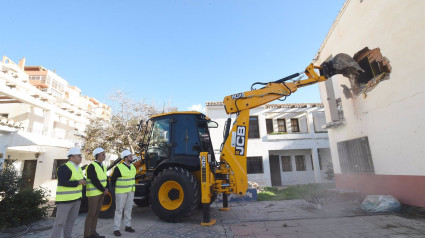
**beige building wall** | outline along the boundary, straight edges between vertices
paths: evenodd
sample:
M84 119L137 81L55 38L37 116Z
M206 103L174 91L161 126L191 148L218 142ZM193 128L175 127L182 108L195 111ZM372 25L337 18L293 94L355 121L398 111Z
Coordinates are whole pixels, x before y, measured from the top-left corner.
M341 98L345 120L344 124L329 130L330 144L337 184L341 188L354 189L370 194L392 194L405 203L420 206L425 206L425 190L418 188L425 183L425 162L424 158L425 132L425 82L423 74L425 49L425 1L419 0L402 1L398 0L370 0L358 1L348 0L335 21L317 55L316 64L320 64L328 58L342 52L352 56L365 47L372 49L379 48L383 56L388 57L392 69L389 80L380 81L365 97L361 94L350 98L344 91L344 87L351 88L349 80L341 76L332 76L332 83L336 98ZM342 174L337 143L361 137L368 137L375 172L371 174ZM332 103L325 83L320 83L320 89L328 123L330 123Z
M71 147L80 146L82 139L77 134L81 135L92 117L110 118L111 112L110 107L90 97L81 95L81 90L74 86L70 86L66 81L55 73L40 66L24 67L25 60L21 60L19 65L4 56L0 66L0 167L5 159L15 160L14 165L25 176L29 176L28 186L37 187L41 186L50 190L53 197L55 196L57 180L51 177L56 172L55 160L65 160L67 152ZM63 94L54 93L50 91L54 86ZM79 104L81 100L87 103L83 106ZM87 164L88 161L83 160L82 165ZM59 82L63 87L57 87ZM53 86L52 80L56 80ZM33 77L29 77L27 72Z

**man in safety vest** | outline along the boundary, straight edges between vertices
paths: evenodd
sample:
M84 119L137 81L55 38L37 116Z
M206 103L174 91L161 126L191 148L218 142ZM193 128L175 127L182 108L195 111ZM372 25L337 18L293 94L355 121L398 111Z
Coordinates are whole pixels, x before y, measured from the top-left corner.
M136 170L135 166L131 164L133 159L132 154L129 150L125 150L121 152L121 157L124 162L119 164L114 170L111 179L111 184L115 187L116 207L114 219L114 236L121 236L120 230L122 214L124 209L124 217L125 231L130 232L136 232L131 226L131 214L133 206L133 202L135 189L135 182Z
M82 159L80 148L71 148L68 153L68 162L60 166L57 170L57 178L56 207L57 209L55 222L52 231L51 237L54 238L60 237L62 230L64 238L70 238L73 230L74 223L78 215L80 207L82 194L82 186L86 184L83 173L79 165Z
M88 211L87 216L85 222L84 233L84 237L93 238L103 238L106 236L100 236L96 231L97 222L99 213L103 204L104 196L108 193L107 182L106 166L103 166L102 163L105 159L105 153L103 148L96 148L93 152L93 156L95 157L95 161L88 165L85 170L87 179L86 191L86 195L88 199Z

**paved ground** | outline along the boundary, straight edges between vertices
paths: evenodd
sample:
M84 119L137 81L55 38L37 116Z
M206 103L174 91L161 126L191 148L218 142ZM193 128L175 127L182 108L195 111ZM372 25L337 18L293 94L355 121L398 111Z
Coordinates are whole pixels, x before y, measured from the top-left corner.
M224 212L219 211L220 204L214 204L211 209L211 216L217 220L217 225L205 227L200 225L202 210L197 211L181 223L167 223L158 219L148 207L133 207L133 227L137 233L122 232L122 237L235 237L290 237L299 238L321 237L325 238L344 237L350 238L359 237L425 237L425 218L407 218L399 214L368 214L361 211L357 202L328 201L320 210L314 205L301 200L286 201L230 203L231 210ZM1 231L0 237L48 237L55 218L47 218L28 227L22 227ZM99 219L98 226L98 233L107 237L113 237L113 220ZM84 221L86 214L80 214L74 229L74 237L82 237L83 233Z

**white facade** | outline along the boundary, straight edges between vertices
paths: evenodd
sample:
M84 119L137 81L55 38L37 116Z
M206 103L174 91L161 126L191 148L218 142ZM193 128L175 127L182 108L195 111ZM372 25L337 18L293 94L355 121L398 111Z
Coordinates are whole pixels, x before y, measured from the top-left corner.
M325 121L325 115L321 104L269 104L250 110L250 116L258 117L258 138L249 138L247 148L247 157L262 157L262 171L255 173L248 172L248 180L259 184L263 186L282 186L296 184L318 183L326 181L325 176L325 171L331 160L327 132L321 128ZM223 136L224 124L229 116L225 112L223 103L219 102L206 102L206 115L219 124L218 129L211 128L210 131L215 152L217 158L219 158L220 150L220 146L223 141ZM297 172L296 160L296 156L303 157L305 169ZM291 162L291 168L286 168L284 171L282 158L286 156ZM291 123L291 119L298 120L298 132L293 131ZM285 121L286 128L281 128L279 133L278 119L282 123ZM273 157L274 162L270 167L270 157ZM322 170L313 168L319 168L319 162L321 160ZM269 120L269 128L267 129L266 120ZM232 123L234 122L235 116L232 116ZM250 131L253 128L250 123ZM303 168L299 166L298 170Z
M67 159L66 155L69 148L81 145L81 135L84 131L90 117L99 117L107 119L110 114L110 107L86 96L81 96L81 90L72 86L53 72L47 70L40 66L34 67L29 76L24 69L24 60L20 60L19 65L4 56L0 66L0 162L2 167L4 159L15 160L14 165L24 176L28 176L28 186L36 187L41 186L45 187L51 191L51 195L55 195L56 187L55 172L58 161L63 162ZM82 165L89 162L83 160ZM52 91L54 86L57 91Z
M425 81L423 77L425 46L425 1L419 0L402 1L398 0L348 1L344 5L322 45L316 57L316 64L320 64L329 57L341 52L346 53L352 56L364 48L374 49L379 48L382 55L388 59L392 69L388 79L375 84L373 89L368 92L366 97L362 94L350 96L351 85L349 80L341 76L334 76L329 82L320 84L321 97L324 104L328 126L332 127L329 131L330 145L336 177L337 186L344 189L352 189L368 194L391 194L397 198L403 203L425 207L425 191L422 186L425 182L425 110ZM373 164L368 172L345 171L341 162L345 157L341 146L351 140L360 138L367 138L370 149L369 155ZM335 101L340 98L345 120L341 121L333 120L332 114L335 109ZM353 156L348 156L348 160L354 160ZM365 159L364 155L359 159Z

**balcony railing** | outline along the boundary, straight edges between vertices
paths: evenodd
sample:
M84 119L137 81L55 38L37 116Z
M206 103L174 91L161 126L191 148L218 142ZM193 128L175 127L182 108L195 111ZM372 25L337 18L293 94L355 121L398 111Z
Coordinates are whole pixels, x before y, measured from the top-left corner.
M285 134L268 134L267 136L267 140L291 140L310 139L322 139L328 138L328 133L287 133Z

